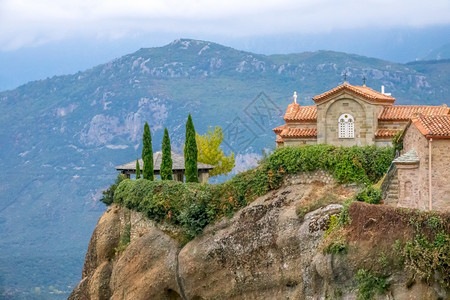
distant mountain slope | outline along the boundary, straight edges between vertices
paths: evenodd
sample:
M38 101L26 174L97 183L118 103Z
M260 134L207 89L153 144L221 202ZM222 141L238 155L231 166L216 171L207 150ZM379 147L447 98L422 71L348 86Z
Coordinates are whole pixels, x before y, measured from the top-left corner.
M432 51L422 59L426 60L437 60L450 59L450 43L448 44L446 44Z
M66 291L79 280L84 253L96 221L105 208L97 202L101 190L111 183L115 176L114 166L136 159L140 156L140 140L144 122L148 121L152 129L154 150L160 149L164 126L169 129L174 151L181 151L187 114L191 111L197 132L204 133L209 125L219 125L225 128L227 149L238 153L239 168L244 168L243 163L253 160L265 148L274 147L274 136L270 129L282 123L282 116L293 92L297 91L301 105L312 104L311 97L334 87L342 82L342 73L346 71L350 84L362 84L362 76L366 77L368 86L378 90L382 84L402 104L441 104L448 101L450 81L449 62L399 64L361 56L328 51L266 56L237 50L209 42L190 40L178 40L163 47L144 49L79 73L31 82L13 90L0 93L0 169L0 225L0 275L0 284L7 290L17 289L21 292L34 291L37 286L42 293L52 288Z

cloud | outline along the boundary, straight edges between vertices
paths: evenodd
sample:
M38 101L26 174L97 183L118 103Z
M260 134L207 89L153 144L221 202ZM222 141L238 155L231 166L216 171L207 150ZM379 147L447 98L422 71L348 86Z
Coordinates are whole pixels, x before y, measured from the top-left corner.
M346 1L324 0L265 0L253 1L231 0L223 1L201 0L130 0L126 1L108 0L75 0L71 1L49 0L1 0L0 5L0 49L5 50L43 44L61 39L77 37L88 37L118 39L125 36L159 32L176 33L183 35L219 35L233 37L255 36L269 34L299 33L321 33L335 30L374 27L379 28L402 27L423 27L433 25L450 24L450 0L434 0L432 4L422 0L352 0Z

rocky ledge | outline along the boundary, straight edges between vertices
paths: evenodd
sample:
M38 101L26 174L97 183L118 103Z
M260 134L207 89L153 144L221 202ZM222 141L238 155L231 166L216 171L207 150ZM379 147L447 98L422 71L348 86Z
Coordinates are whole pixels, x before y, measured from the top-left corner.
M100 219L91 239L86 257L81 281L68 299L274 299L356 299L355 282L356 262L371 264L370 249L384 239L385 231L375 228L389 228L388 222L378 210L385 207L358 203L350 211L354 218L349 229L352 233L348 239L352 249L364 249L347 254L326 254L323 250L324 235L332 215L336 215L343 207L338 204L330 204L299 217L297 210L303 205L331 196L338 202L352 194L352 189L334 184L312 183L286 186L261 197L234 215L206 228L202 234L183 246L164 228L140 214L118 206L111 206ZM420 282L406 289L408 277L399 272L391 275L391 287L382 299L437 299L443 292L437 288ZM130 242L126 249L120 249L120 240L127 230L130 234Z

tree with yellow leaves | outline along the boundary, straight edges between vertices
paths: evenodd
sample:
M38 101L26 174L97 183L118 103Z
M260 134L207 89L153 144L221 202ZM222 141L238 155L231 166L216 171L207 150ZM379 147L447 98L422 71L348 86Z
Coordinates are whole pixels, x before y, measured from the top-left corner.
M221 127L217 126L212 130L211 126L204 135L200 135L196 132L196 142L198 150L198 162L208 164L214 166L214 169L210 170L209 173L210 177L224 174L227 175L233 168L235 164L235 160L234 153L231 153L230 156L225 156L223 150L219 147L224 138L223 132Z

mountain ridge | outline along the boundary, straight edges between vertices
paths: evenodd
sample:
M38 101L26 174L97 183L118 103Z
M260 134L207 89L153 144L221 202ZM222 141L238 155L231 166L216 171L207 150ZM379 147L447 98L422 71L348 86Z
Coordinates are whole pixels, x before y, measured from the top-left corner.
M295 89L299 94L299 102L303 105L312 104L312 97L338 85L343 79L341 74L345 71L351 84L362 84L362 76L367 78L369 87L385 86L397 99L398 104L429 104L440 105L446 101L450 84L450 62L425 63L412 66L337 52L316 52L288 55L265 55L242 51L214 43L180 39L162 47L141 49L85 71L31 82L12 90L0 92L0 109L3 113L0 119L0 167L8 172L1 172L0 202L0 231L4 237L0 242L0 270L4 277L2 285L7 290L18 289L22 292L51 286L68 292L67 286L76 283L79 279L84 252L96 221L105 209L98 201L102 190L111 184L116 173L113 167L140 157L140 140L144 122L148 121L152 130L155 151L159 149L164 127L169 129L173 149L181 153L184 137L184 126L188 112L192 114L196 130L202 134L210 126L222 126L226 135L224 152L235 152L240 171L251 165L260 157L261 150L275 147L272 128L281 124L285 108L292 101L290 97ZM246 130L245 143L230 135L234 127ZM267 106L263 117L255 118L254 113L264 102ZM56 264L63 267L55 274L51 266Z

